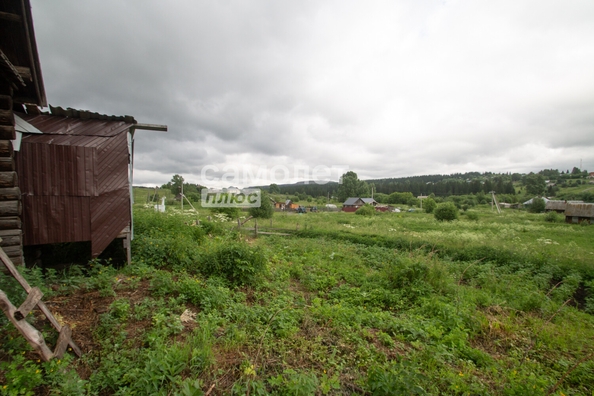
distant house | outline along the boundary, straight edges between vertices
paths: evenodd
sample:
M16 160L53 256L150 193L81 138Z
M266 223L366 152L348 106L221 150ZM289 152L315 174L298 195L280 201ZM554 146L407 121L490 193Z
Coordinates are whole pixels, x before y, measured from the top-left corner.
M294 204L292 200L288 199L287 199L284 204L284 209L282 210L289 210L296 209L300 206L299 205L295 203Z
M372 198L349 197L343 204L342 211L347 212L354 212L358 209L366 204L369 204L375 207L378 203Z
M549 212L554 211L558 213L564 213L566 209L567 204L570 203L583 203L583 201L578 201L556 200L549 200L545 205L545 212Z
M571 223L576 224L586 222L584 223L594 224L594 203L568 203L566 207L565 214L565 219L566 223Z
M588 178L593 179L594 179L594 172L590 172L588 176Z

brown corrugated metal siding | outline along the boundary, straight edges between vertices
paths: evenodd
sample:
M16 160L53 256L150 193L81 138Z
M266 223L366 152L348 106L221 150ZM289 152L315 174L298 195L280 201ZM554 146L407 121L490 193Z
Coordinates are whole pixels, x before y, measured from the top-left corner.
M23 217L24 245L32 245L69 242L91 241L93 256L98 256L131 222L129 174L130 154L128 148L127 133L133 124L120 121L110 121L91 119L76 119L51 115L20 116L45 134L23 134L20 152L16 156L16 164L19 176L19 183L23 197Z

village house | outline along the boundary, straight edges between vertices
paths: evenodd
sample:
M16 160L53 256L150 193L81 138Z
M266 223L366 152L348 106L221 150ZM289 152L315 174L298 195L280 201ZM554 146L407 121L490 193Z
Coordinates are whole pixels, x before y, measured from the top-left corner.
M583 201L577 201L557 200L549 200L545 205L545 212L549 212L554 211L561 214L565 212L567 204L570 203L583 203Z
M349 197L344 203L343 202L342 211L347 212L354 212L361 207L366 204L371 205L375 207L378 203L372 198Z
M288 199L287 199L284 204L284 208L281 210L294 210L298 208L299 206L299 205L295 203L294 204L292 200Z
M566 207L565 214L565 219L566 223L574 223L572 224L585 223L594 224L594 203L568 203Z

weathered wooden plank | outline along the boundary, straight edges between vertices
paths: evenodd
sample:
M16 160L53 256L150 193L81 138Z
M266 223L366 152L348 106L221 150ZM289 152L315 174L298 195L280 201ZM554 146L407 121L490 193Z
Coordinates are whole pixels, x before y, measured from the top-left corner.
M0 157L13 157L14 152L11 140L0 140Z
M44 361L49 361L53 356L53 354L46 344L42 334L25 320L16 320L14 316L16 309L9 300L6 294L0 289L0 307L12 323L35 350L40 354Z
M0 216L19 216L21 213L21 202L17 200L12 200L14 201L0 201Z
M22 255L22 246L4 246L6 247L2 247L2 248L8 256L12 257Z
M11 229L7 230L0 230L0 238L3 238L13 236L22 235L22 230L18 229Z
M167 125L153 124L147 124L137 123L132 127L136 130L143 130L158 131L167 132L168 128Z
M16 131L14 126L6 125L0 125L0 139L5 139L12 140L16 139Z
M14 236L8 236L2 237L0 243L0 247L8 247L17 246L21 247L22 245L22 238L19 234Z
M0 109L0 124L3 125L10 125L14 126L15 122L12 109Z
M17 246L21 247L22 245L22 239L21 235L14 235L10 236L4 236L0 238L1 239L0 243L0 247L8 247Z
M31 292L32 288L24 278L17 270L10 258L7 255L4 248L0 248L0 261L2 262L9 272L19 283L27 293ZM50 322L57 331L61 332L63 327L56 319L54 316L44 303L43 301L38 301L37 306ZM68 343L77 356L81 357L82 352L76 343L70 338ZM14 320L13 316L16 309L13 306L13 311L10 312L10 316L11 320ZM50 356L48 360L52 357ZM2 293L1 289L0 293ZM10 302L8 302L11 306Z
M37 306L41 311L48 319L53 326L57 331L61 332L62 326L56 319L51 312L44 303L43 301L40 301ZM79 358L82 354L80 349L76 343L70 339L69 344L72 349L76 354Z
M19 187L10 187L6 188L0 188L0 201L11 200L20 200L21 196L21 191Z
M27 110L27 114L32 115L37 115L41 114L41 112L38 106L34 104L25 104L26 110Z
M17 172L15 171L9 171L7 172L0 172L0 188L10 188L17 187L18 185L18 181Z
M13 263L6 253L4 248L0 248L0 261L2 261L9 272L17 281L26 292L29 293L31 289L31 287L25 279L17 270Z
M38 287L33 287L29 293L26 299L20 306L14 314L15 320L21 320L25 318L33 309L39 302L44 295Z
M14 171L15 169L15 163L13 158L9 157L0 157L0 171Z
M22 252L20 255L16 256L9 256L9 257L15 266L20 266L24 265L24 258L22 254Z
M60 359L62 358L65 351L68 345L71 341L71 331L70 326L64 325L61 330L58 338L56 347L54 351L54 357Z
M23 80L27 82L32 81L32 76L31 69L27 67L21 66L14 66L17 71Z
M20 255L16 256L9 256L9 257L15 266L20 266L24 265L24 259L21 253ZM4 269L5 268L1 265L0 264L0 268Z
M0 230L13 229L20 229L22 225L22 222L20 218L15 216L11 216L9 217L0 217Z

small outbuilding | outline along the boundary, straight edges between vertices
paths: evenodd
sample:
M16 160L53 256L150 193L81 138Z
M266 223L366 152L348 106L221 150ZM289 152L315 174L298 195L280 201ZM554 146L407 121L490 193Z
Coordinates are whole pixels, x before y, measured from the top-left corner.
M79 110L50 107L51 113L33 114L16 113L20 125L17 129L16 165L22 197L23 245L29 246L71 242L91 241L91 257L98 257L115 238L124 238L129 257L129 242L132 237L132 212L133 152L134 132L139 129L166 131L167 126L140 124L131 116L110 116Z
M594 224L594 203L568 203L565 210L565 219L566 223L571 223L576 224L581 223Z

